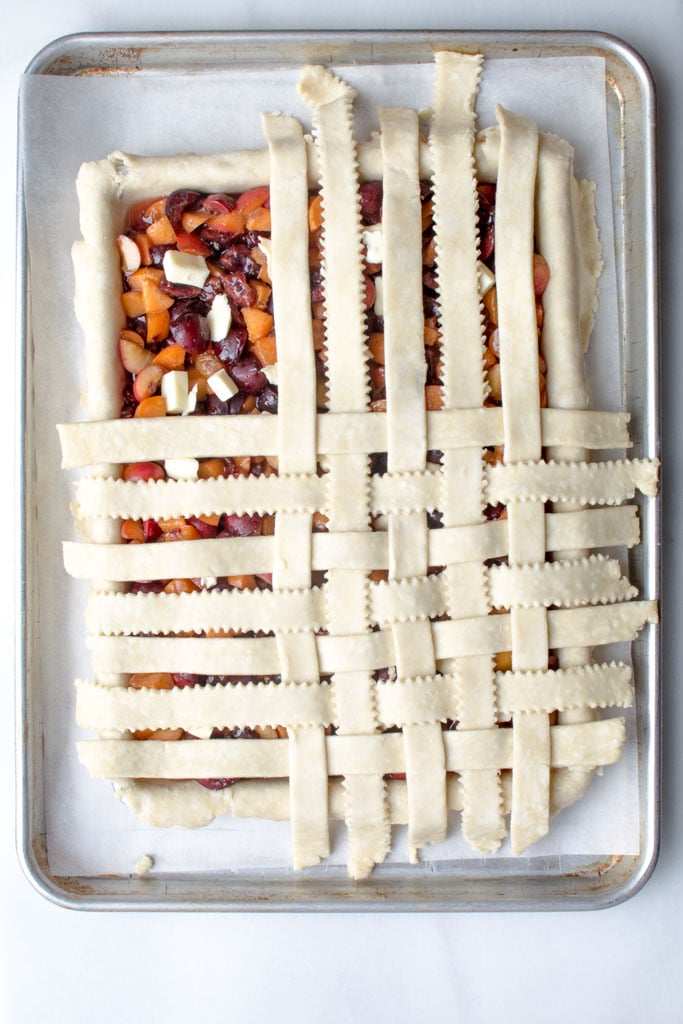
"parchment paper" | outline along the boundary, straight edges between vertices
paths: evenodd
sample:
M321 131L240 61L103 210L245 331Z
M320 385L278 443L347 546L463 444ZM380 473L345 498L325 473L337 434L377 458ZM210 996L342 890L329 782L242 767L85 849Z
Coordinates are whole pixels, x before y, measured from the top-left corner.
M68 505L73 497L74 475L62 472L55 423L84 418L79 402L82 385L82 340L73 315L73 276L69 247L79 235L75 179L82 161L100 159L116 149L148 155L264 148L259 114L273 109L293 114L310 127L309 112L296 93L297 68L193 74L66 77L26 76L21 87L22 154L30 267L35 390L28 398L29 415L34 416L37 506L28 528L29 545L35 545L38 572L34 660L30 668L41 678L42 706L34 710L44 724L44 775L48 857L55 875L129 874L143 854L152 854L157 872L210 872L258 867L277 872L289 870L289 824L224 818L199 831L151 829L141 824L114 796L108 783L91 779L76 757L75 742L86 736L74 724L74 677L92 675L84 640L84 608L87 585L70 580L62 569L61 542L74 536ZM601 58L495 60L486 63L478 105L479 127L493 123L495 102L536 119L540 128L568 139L576 149L575 174L596 181L599 223L605 256L598 318L589 356L595 408L620 409L621 379L618 342L609 141L606 113L604 64ZM534 856L585 854L597 856L638 853L639 841L635 713L627 711L627 741L622 760L593 781L586 797L551 821L551 834L529 851ZM418 110L432 106L433 66L421 65L336 67L335 71L358 89L356 136L363 139L378 128L377 107L409 105ZM456 814L448 841L423 853L423 860L454 860L476 856L462 840ZM333 825L333 863L344 863L345 841L343 825ZM408 860L404 832L398 828L392 861ZM510 856L507 843L497 856Z

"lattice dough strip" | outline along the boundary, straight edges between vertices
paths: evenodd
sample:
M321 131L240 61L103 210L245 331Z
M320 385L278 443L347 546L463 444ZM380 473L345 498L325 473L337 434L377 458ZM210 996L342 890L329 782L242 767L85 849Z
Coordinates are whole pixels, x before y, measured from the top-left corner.
M225 740L215 739L182 742L113 740L86 740L78 743L79 757L94 777L113 779L193 779L199 777L237 777L247 769L251 778L277 779L289 777L289 740ZM407 771L403 739L398 733L361 736L327 736L326 740L328 768L331 776L403 774ZM619 758L624 736L624 718L611 718L579 725L554 726L550 728L550 766L600 766L614 763ZM445 766L448 772L491 769L497 771L511 768L513 760L513 730L505 729L444 732Z
M276 675L280 668L275 640L267 637L261 638L112 637L96 636L87 638L96 672L134 672L146 670L152 672L195 672L201 674L221 674L228 663L234 675ZM563 647L596 646L633 640L644 624L657 621L657 607L654 601L629 601L614 605L550 610L548 614L548 645L553 651ZM431 623L437 664L451 658L511 650L510 615L500 614ZM320 674L362 670L374 671L397 662L391 629L349 637L315 636Z
M278 419L267 415L247 418L243 416L209 417L176 417L170 422L164 418L100 420L58 425L64 469L74 469L101 462L101 452L106 449L113 463L203 456L273 455L277 449ZM540 411L544 445L570 444L591 449L619 449L629 447L628 426L629 416L623 413L549 408ZM427 445L429 449L448 450L501 444L504 436L501 408L463 408L427 412ZM318 452L321 456L333 454L363 454L387 450L387 424L384 416L368 417L367 412L330 411L317 417Z

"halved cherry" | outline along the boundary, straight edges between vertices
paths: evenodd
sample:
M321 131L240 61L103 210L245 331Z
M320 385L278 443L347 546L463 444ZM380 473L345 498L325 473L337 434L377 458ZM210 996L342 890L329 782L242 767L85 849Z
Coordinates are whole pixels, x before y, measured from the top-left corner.
M153 361L154 357L153 353L141 345L122 335L119 339L119 352L122 364L125 370L130 373L138 375Z
M541 296L546 289L550 276L550 271L547 262L540 254L534 253L533 260L533 272L534 292L536 297Z
M141 266L141 253L139 247L133 239L126 235L118 235L116 241L117 247L119 251L122 270L127 273L136 271Z
M122 476L123 480L127 482L143 482L151 480L166 480L166 473L164 467L158 463L149 461L131 463L125 467Z
M156 394L164 374L164 370L161 366L154 364L150 360L148 365L143 368L135 378L133 385L133 390L135 398L139 402L151 396Z

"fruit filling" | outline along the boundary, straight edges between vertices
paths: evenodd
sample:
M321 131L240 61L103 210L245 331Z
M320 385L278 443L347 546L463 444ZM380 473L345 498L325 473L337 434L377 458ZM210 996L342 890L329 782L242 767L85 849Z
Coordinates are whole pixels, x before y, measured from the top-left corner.
M269 267L271 227L269 187L263 185L237 195L185 189L136 203L130 210L126 232L117 238L124 283L122 302L127 322L119 337L119 353L125 375L120 416L139 417L276 413L278 407L277 348ZM382 269L382 183L373 181L360 186L370 409L376 413L386 411ZM121 542L133 544L274 534L275 515L223 513L158 520L122 520ZM485 339L486 406L501 405L495 258L495 184L478 184L480 246L479 271ZM425 383L425 405L428 411L443 407L437 265L431 186L424 182L421 188ZM210 458L131 463L123 468L123 480L207 479L278 474L277 457L264 455L239 458ZM323 212L320 194L311 194L308 209L311 311L318 386L318 411L326 410L325 296L323 266ZM154 580L131 583L130 592L179 594L214 589L272 589L271 573L210 578ZM141 673L131 676L128 686L160 689L241 681L231 676L205 677L187 674ZM550 276L546 261L535 253L533 275L539 339L543 320L542 296ZM211 731L211 737L276 738L288 735L284 726ZM172 740L197 738L181 730L138 731L134 738ZM372 474L386 473L386 453L370 455ZM547 405L544 361L539 351L540 405ZM503 503L484 509L486 519L502 519L507 513ZM485 461L494 464L503 460L503 446L488 448ZM195 780L214 790L233 784L235 779ZM327 518L320 511L313 516L313 531L326 531ZM442 526L440 511L428 512L430 529ZM427 463L435 468L441 464L442 452L430 451ZM496 667L504 672L510 657L504 652L496 657ZM385 569L368 573L374 583L389 578ZM376 678L394 678L394 667L377 671ZM386 528L379 515L372 528ZM457 728L457 722L447 721L443 729Z

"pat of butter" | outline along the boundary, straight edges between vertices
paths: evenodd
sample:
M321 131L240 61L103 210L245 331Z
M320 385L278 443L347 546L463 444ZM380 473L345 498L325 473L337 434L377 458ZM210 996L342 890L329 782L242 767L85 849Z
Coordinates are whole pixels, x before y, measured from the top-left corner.
M199 463L197 459L191 458L179 458L175 459L167 459L164 464L167 476L176 480L192 480L198 478Z
M277 363L262 367L262 371L271 385L277 386L278 382L278 368Z
M189 415L195 411L197 403L198 390L198 386L195 382L187 397L187 406L182 412L183 416Z
M384 241L381 223L369 227L363 230L361 235L363 244L366 248L366 261L371 264L375 264L383 262L384 252Z
M163 270L168 282L202 288L209 276L210 272L204 257L174 250L166 250L163 259Z
M215 296L206 318L208 326L210 338L212 342L220 341L227 337L232 321L232 312L227 298L223 293Z
M258 246L266 257L266 264L269 276L270 276L270 272L272 253L272 239L261 237L258 243Z
M207 590L217 586L218 580L215 576L211 576L200 577L200 585Z
M374 311L377 316L384 316L383 280L382 276L380 275L374 278L375 289L376 295L375 293Z
M184 413L188 406L188 373L184 371L173 370L164 374L161 381L161 393L166 402L166 413Z
M228 401L238 393L239 389L227 373L225 369L221 369L210 376L207 380L208 385L216 396L222 401Z
M478 272L479 291L482 298L495 284L495 276L493 273L483 262L479 261L477 266Z

